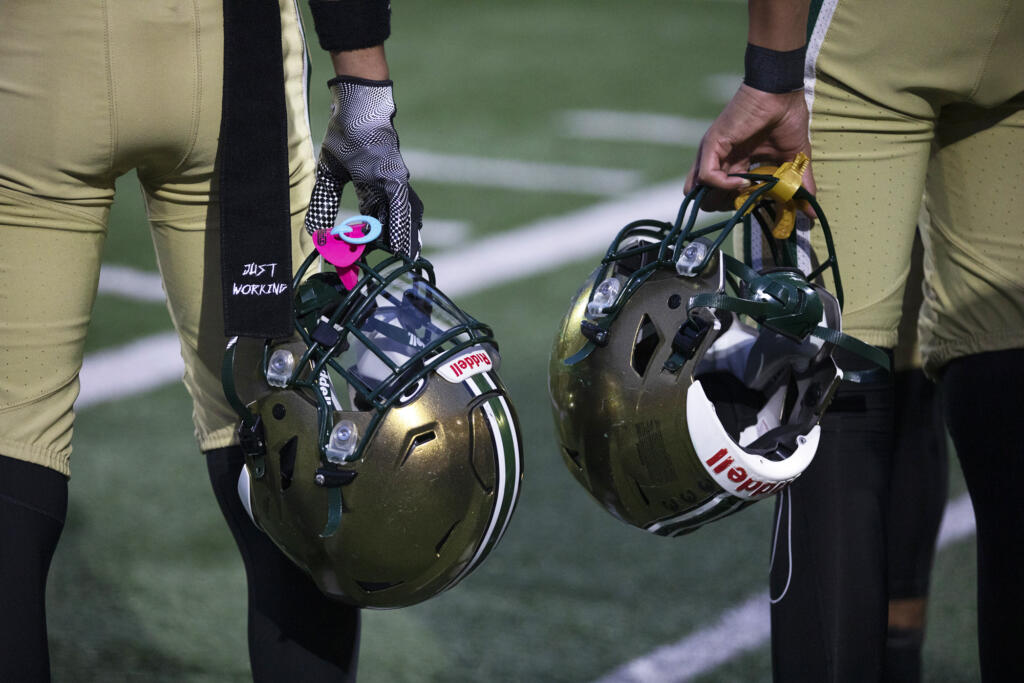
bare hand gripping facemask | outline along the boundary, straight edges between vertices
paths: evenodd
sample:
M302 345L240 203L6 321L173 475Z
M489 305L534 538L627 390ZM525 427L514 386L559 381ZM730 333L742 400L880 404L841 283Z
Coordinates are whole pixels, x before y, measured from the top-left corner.
M708 189L699 186L686 196L674 223L641 219L622 228L604 258L577 293L561 325L549 364L549 389L561 454L571 474L609 512L630 524L659 535L680 536L782 490L806 469L817 450L820 420L843 373L832 357L838 346L888 366L885 354L841 332L841 282L825 214L800 184L804 164L799 159L774 171L745 174L754 184L739 200L736 212L727 219L702 228L696 226L697 208ZM813 205L830 249L827 260L808 273L797 266L794 225L800 200ZM755 232L771 251L770 266L756 269L722 251L722 244L737 224ZM831 275L835 296L819 283L826 270Z

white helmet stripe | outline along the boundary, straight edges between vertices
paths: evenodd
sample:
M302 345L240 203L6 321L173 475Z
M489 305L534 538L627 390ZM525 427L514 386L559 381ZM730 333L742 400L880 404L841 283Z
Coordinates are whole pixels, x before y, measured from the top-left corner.
M502 396L483 402L482 407L498 457L496 464L495 502L490 517L487 530L470 561L448 585L454 585L474 569L503 535L519 492L520 468L520 444L508 404ZM489 391L498 389L488 372L468 378L464 384L475 397ZM510 456L513 464L513 472L508 471Z
M684 530L691 530L695 528L691 523L699 520L699 524L703 525L727 515L734 511L741 502L734 496L724 492L716 495L700 506L676 516L659 520L643 528L652 533L660 533L668 527L672 527L685 523ZM676 532L669 532L669 535L676 535ZM718 510L717 514L711 514Z

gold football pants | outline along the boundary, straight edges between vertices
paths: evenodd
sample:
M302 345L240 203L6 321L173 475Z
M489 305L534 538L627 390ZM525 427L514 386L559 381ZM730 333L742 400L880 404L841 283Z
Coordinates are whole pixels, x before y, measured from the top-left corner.
M18 0L0 3L0 453L68 473L74 413L85 337L95 296L116 177L135 169L139 177L171 319L179 335L185 366L184 382L193 399L196 436L203 451L232 444L235 415L223 397L219 369L224 348L219 265L219 216L216 157L221 114L223 43L221 0L172 0L156 3L133 0ZM294 264L311 246L301 226L313 182L314 160L306 110L305 46L294 0L280 0L286 93ZM122 225L118 229L143 229L143 225Z
M889 3L882 0L825 0L808 48L808 90L814 170L820 202L833 228L845 290L844 331L873 344L894 348L922 194L930 220L922 224L924 280L923 301L918 327L925 369L934 377L946 362L962 355L1024 347L1024 189L1024 3L987 0L972 2ZM818 252L825 246L815 230Z

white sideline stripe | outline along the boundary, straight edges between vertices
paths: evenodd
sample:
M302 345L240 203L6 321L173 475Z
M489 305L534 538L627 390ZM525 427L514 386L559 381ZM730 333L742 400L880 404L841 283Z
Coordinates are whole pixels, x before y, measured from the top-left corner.
M113 264L104 264L101 268L98 293L144 302L161 303L165 301L165 293L159 273ZM464 221L441 219L429 219L424 221L424 233L430 241L428 247L443 248L464 241L470 230L470 224Z
M749 598L744 602L725 611L711 627L700 630L673 644L660 647L643 657L632 661L599 679L597 683L666 683L689 680L713 669L744 652L759 648L770 636L768 591L764 591Z
M968 495L964 494L959 497L947 503L937 540L937 548L941 549L952 543L962 540L974 534L976 530L976 524L972 505Z
M138 301L153 302L163 302L166 298L159 273L140 270L126 266L108 264L104 264L101 268L98 293L117 296Z
M422 238L426 243L425 248L436 249L450 247L460 243L464 243L471 230L470 222L450 219L435 219L425 218L423 224Z
M443 289L449 296L479 292L488 287L550 269L571 261L600 254L623 225L638 218L673 219L682 197L683 178L679 178L626 196L554 218L541 220L457 250L445 252L432 259ZM75 407L80 409L95 404L139 394L180 379L184 372L176 333L168 332L139 339L124 346L86 355L80 376L82 388ZM139 299L162 301L164 297L159 275L120 266L104 266L100 278L101 292Z
M682 179L677 179L613 201L530 224L433 259L443 290L451 296L478 292L490 286L520 278L601 252L623 224L643 216L663 220L673 218L681 198ZM769 638L769 596L766 590L723 612L713 625L622 666L599 679L598 683L666 683L690 680L747 651L761 647ZM140 394L181 379L184 369L176 333L168 332L139 339L129 344L86 355L80 375L82 387L75 409ZM973 511L965 494L947 505L937 541L939 549L972 535L975 529ZM146 274L161 291L158 274Z
M548 271L565 264L602 253L620 229L629 222L642 218L673 221L683 196L684 178L678 178L636 192L618 199L604 202L559 216L547 217L512 230L477 241L463 248L442 253L432 258L440 289L450 296L476 293L491 286ZM566 300L572 293L566 292Z
M743 75L736 73L722 73L707 76L704 81L705 89L714 99L723 104L729 102L743 81Z
M565 137L585 139L632 142L642 142L685 147L697 147L712 121L664 114L632 112L594 109L579 109L562 111L560 123L562 133Z
M166 332L141 338L123 346L91 353L85 357L80 374L81 392L75 404L76 409L143 393L180 380L184 372L184 364L180 354L179 341L176 332Z
M689 635L674 643L657 648L648 654L624 665L598 679L595 683L681 683L692 680L749 651L757 649L766 644L770 638L770 612L768 591L762 591L722 613L712 625ZM939 549L975 534L975 521L969 497L965 494L947 503L937 541Z
M444 154L412 149L403 151L402 155L410 171L414 185L417 179L427 182L448 183L533 191L550 191L589 195L619 195L634 188L642 182L643 176L639 171L588 166L571 165Z

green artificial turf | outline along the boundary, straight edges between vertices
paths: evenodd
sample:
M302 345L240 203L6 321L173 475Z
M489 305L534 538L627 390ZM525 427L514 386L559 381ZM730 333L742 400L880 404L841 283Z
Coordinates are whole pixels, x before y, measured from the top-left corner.
M595 259L565 264L553 271L461 296L457 302L496 329L503 357L502 375L520 415L527 470L520 505L505 538L480 569L454 589L415 608L365 614L359 681L370 683L589 681L713 622L725 610L766 589L772 506L766 502L687 537L667 540L627 527L607 514L576 485L562 464L554 438L546 387L547 360L553 335L571 297L595 263ZM394 33L388 44L403 147L429 152L634 170L650 185L686 174L693 147L573 139L565 134L559 121L567 109L603 109L712 119L723 103L705 76L740 72L746 11L742 1L505 0L484 4L436 0L394 4ZM69 518L50 576L49 621L55 681L215 682L248 680L244 579L238 554L209 489L204 464L192 436L190 401L181 385L82 409L76 424ZM936 562L926 666L930 681L975 680L973 544L970 539L944 550ZM430 218L466 221L469 241L601 201L607 197L565 192L533 192L448 184L413 177ZM171 329L164 305L100 295L90 330L90 352ZM105 256L107 263L156 270L135 177L127 175L119 184ZM771 678L766 644L709 672L701 681L762 681ZM308 23L314 61L311 101L314 137L320 139L326 123L328 68ZM954 464L953 492L964 490ZM619 225L594 227L612 237ZM344 204L355 207L348 187Z

